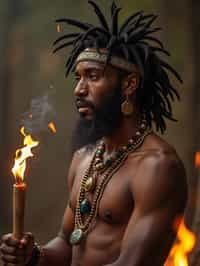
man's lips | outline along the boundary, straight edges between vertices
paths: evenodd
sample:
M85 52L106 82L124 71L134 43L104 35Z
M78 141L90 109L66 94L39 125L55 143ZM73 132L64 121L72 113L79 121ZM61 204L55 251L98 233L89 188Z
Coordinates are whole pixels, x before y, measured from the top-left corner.
M76 103L77 109L87 109L85 108L89 109L87 108L92 108L89 104L83 101L77 100Z
M79 114L84 117L91 118L93 115L95 109L92 103L83 99L76 99L76 101L75 101L77 109Z
M81 102L77 102L76 105L78 109L83 108L87 108L89 106L86 104Z

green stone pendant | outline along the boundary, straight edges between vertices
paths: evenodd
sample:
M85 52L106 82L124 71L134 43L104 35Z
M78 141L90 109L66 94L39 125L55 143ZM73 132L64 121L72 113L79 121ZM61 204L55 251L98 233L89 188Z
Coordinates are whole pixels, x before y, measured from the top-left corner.
M82 215L85 214L89 213L91 209L91 207L90 202L86 199L84 199L80 204L80 212Z
M70 238L70 244L73 245L78 245L81 241L83 237L83 231L80 229L76 229L71 233Z

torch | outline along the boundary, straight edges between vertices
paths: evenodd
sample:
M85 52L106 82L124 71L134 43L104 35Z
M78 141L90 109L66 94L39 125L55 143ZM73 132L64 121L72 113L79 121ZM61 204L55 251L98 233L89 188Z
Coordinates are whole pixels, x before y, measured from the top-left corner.
M25 198L27 186L25 182L24 181L24 174L26 167L26 159L33 156L31 149L39 144L39 142L32 139L31 135L25 133L24 127L22 127L20 131L23 136L24 136L23 147L19 149L17 149L16 154L14 165L12 169L12 172L15 178L15 182L13 186L13 236L17 239L21 239L23 235L24 229L24 222L25 202Z

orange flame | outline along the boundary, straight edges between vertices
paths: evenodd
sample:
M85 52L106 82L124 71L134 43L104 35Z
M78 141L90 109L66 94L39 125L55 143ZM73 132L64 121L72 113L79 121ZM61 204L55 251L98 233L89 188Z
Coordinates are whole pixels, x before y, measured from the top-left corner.
M188 230L183 220L182 220L179 227L177 235L178 240L177 241L172 247L171 251L170 252L169 257L164 265L165 266L189 266L188 259L188 254L191 252L195 245L196 240L195 236L192 232Z
M23 126L20 130L21 133L24 137L24 142L23 140L24 147L21 148L16 150L16 155L14 165L12 169L12 172L15 178L16 183L22 183L24 179L24 174L26 167L26 159L30 157L33 157L33 155L31 151L31 148L36 147L39 143L38 141L34 141L31 136L32 135L26 135L25 131Z
M55 124L52 122L51 121L48 125L49 129L54 133L56 133L57 132Z
M59 34L61 32L61 28L60 24L57 24L57 25L56 29Z
M200 151L198 151L197 153L196 151L195 158L195 166L196 168L200 168Z

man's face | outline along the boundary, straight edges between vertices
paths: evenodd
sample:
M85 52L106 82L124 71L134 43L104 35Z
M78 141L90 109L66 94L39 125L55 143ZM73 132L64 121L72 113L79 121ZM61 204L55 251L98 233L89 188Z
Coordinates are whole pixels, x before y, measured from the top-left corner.
M101 105L106 98L112 97L115 90L120 87L120 83L119 72L114 68L110 66L106 67L106 70L104 70L104 65L97 62L89 61L85 61L79 63L76 68L75 74L77 82L74 92L76 100L77 109L80 115L86 119L89 120L93 119L97 110L101 109Z
M74 91L77 109L80 115L80 119L76 129L74 142L81 142L85 145L91 143L104 136L111 135L113 131L119 127L122 116L121 111L121 76L119 70L111 66L109 66L104 69L104 65L96 62L88 61L78 63L75 73L77 81L77 84Z

